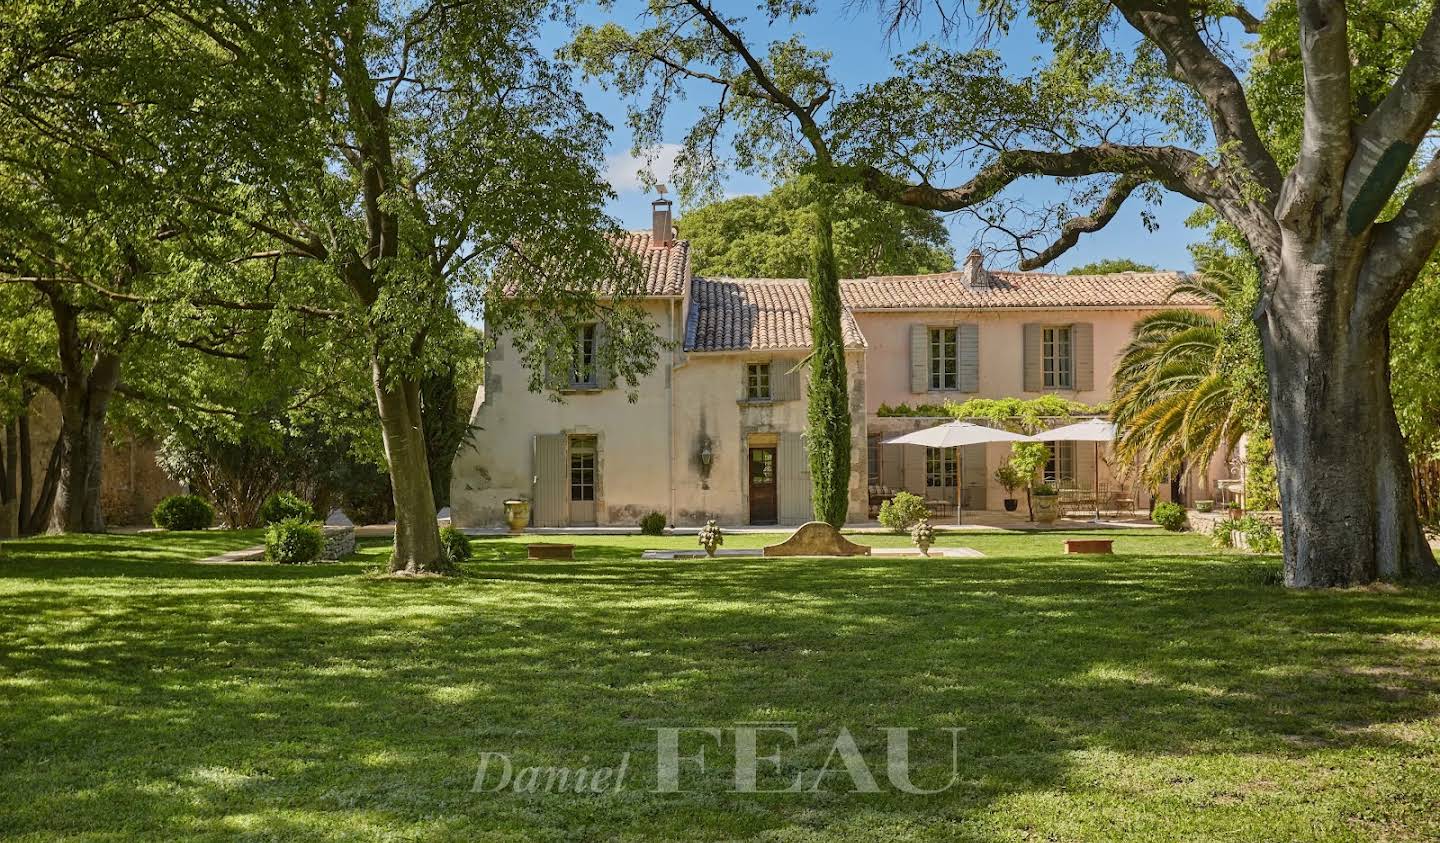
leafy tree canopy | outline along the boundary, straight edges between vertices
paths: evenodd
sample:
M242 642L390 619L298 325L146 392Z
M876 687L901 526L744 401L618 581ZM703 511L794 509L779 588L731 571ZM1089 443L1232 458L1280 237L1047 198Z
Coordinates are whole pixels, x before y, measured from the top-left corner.
M802 176L783 183L765 196L744 196L715 202L684 214L676 227L692 245L695 271L699 274L745 277L803 277L807 271L815 222L816 182L813 176ZM951 271L955 264L942 219L937 214L882 201L852 185L834 195L834 242L839 274L849 278L888 274L914 274Z
M1073 275L1085 275L1106 274L1128 272L1151 272L1157 269L1153 266L1139 263L1129 259L1121 258L1111 258L1095 261L1075 267L1066 274Z

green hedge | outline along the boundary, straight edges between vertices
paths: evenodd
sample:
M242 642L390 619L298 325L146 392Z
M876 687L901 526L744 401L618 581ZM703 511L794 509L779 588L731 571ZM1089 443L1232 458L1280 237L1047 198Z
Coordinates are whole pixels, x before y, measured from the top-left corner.
M189 531L206 529L214 525L215 509L204 499L191 495L180 495L165 498L158 503L152 513L152 522L158 528L173 531Z

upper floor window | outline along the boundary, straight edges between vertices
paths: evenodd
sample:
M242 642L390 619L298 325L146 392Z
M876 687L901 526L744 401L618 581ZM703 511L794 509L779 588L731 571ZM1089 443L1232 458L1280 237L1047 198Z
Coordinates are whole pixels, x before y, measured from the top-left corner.
M958 353L957 328L929 328L930 363L929 368L929 387L933 390L958 390Z
M1057 485L1075 482L1075 441L1057 441L1050 443L1049 454L1044 470L1044 478L1045 482Z
M1048 389L1074 389L1074 362L1071 328L1067 326L1045 327L1042 333L1042 352L1044 387Z
M571 373L571 387L598 387L598 369L596 364L597 338L597 326L593 323L582 326L576 331L574 357L575 365Z
M746 400L768 400L772 399L771 374L771 363L748 363L746 374Z

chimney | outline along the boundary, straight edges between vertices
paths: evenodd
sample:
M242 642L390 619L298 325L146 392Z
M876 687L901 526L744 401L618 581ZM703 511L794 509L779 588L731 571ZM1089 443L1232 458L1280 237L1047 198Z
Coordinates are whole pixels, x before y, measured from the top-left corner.
M674 235L672 223L672 202L665 197L666 188L661 184L658 189L660 196L652 202L652 246L659 246L669 245L674 239Z
M990 285L990 275L985 269L983 263L983 255L978 249L974 249L967 255L964 265L964 276L969 287L973 289L988 289Z

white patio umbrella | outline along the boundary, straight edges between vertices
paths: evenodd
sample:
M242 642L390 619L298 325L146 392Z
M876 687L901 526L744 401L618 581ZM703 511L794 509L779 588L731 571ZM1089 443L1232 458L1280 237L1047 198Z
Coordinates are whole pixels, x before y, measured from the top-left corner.
M1003 430L961 421L955 421L883 440L881 444L923 446L933 448L960 448L957 482L957 524L963 524L963 497L964 457L963 446L993 442L1020 442L1031 441L1030 437Z
M1099 504L1098 467L1099 463L1099 443L1104 442L1113 442L1118 434L1115 424L1104 419L1093 418L1084 421L1039 433L1030 438L1034 441L1089 441L1094 443L1095 451L1094 469L1095 521L1100 521Z

